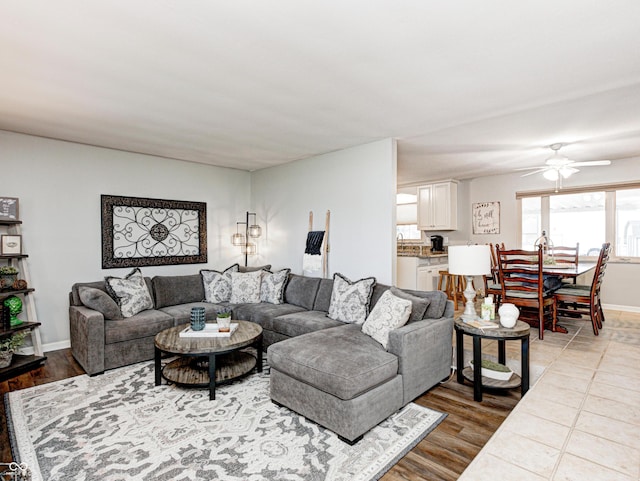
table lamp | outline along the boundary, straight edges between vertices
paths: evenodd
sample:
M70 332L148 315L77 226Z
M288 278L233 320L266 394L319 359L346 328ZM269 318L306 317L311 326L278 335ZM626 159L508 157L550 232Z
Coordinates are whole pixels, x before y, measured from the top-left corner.
M466 276L466 286L464 294L466 300L465 309L463 315L461 316L463 320L474 320L479 317L475 309L474 302L476 293L473 287L473 276L491 275L490 245L462 245L460 246L449 246L448 251L448 255L449 265L448 270L450 274Z

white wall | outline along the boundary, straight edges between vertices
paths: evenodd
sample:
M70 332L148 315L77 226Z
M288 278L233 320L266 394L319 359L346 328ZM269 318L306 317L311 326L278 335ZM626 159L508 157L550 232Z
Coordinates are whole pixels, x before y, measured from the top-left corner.
M540 175L524 177L517 173L507 175L477 178L463 183L463 188L469 191L469 199L465 208L470 211L472 202L500 201L500 235L466 235L474 242L483 243L494 242L504 242L506 246L518 246L520 241L518 237L518 215L515 194L518 191L536 190L553 188L553 183L546 180ZM636 279L640 278L640 264L630 264L610 262L607 269L602 289L603 302L611 306L622 306L636 310L640 308L640 298L637 294ZM638 180L640 176L640 158L613 161L610 166L597 168L581 168L579 173L569 178L564 185L568 187L573 187Z
M367 276L375 276L379 282L389 284L394 280L395 255L396 145L394 139L380 141L254 172L252 176L252 193L253 205L266 234L259 242L260 258L254 262L267 261L273 263L274 268L291 267L294 273L302 273L302 261L308 228L308 211L314 212L314 230L324 230L325 212L331 210L330 234L329 275L339 272L354 280Z
M141 267L144 275L197 273L200 268L224 268L234 262L244 262L238 248L230 245L230 237L238 220L243 220L250 201L250 173L166 159L0 131L0 164L3 175L0 190L0 196L19 197L23 236L23 249L27 253L38 318L42 323L41 333L43 342L51 349L63 347L69 338L68 293L73 283L99 280L106 275L125 276L131 269L101 269L101 214L100 195L104 194L207 202L208 264L150 267Z

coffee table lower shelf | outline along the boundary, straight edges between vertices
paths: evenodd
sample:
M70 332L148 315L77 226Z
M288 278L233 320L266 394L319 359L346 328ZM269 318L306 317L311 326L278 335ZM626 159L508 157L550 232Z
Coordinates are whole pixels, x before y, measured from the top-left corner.
M522 381L520 376L514 373L513 373L510 379L505 381L487 377L482 375L481 379L482 387L492 389L511 389L515 388L520 387ZM474 370L470 367L465 367L462 372L464 378L472 383L474 382Z
M167 381L187 387L207 387L210 385L209 370L209 356L183 356L166 364L162 369L162 375ZM232 352L215 356L215 384L220 384L234 380L251 372L256 366L257 362L256 357L247 352L241 351Z

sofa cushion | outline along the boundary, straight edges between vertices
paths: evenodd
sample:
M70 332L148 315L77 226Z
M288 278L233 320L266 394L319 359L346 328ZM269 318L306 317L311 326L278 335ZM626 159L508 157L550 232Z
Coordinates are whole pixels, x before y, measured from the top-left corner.
M273 273L269 271L264 271L263 273L260 291L260 298L261 302L265 302L273 304L279 304L283 303L285 286L289 277L290 269L287 268Z
M309 277L292 274L285 288L285 294L284 299L285 303L298 306L308 310L312 310L320 282L320 278Z
M388 343L389 333L393 330L406 324L411 313L412 304L410 300L400 298L394 295L391 290L387 290L373 308L371 312L362 326L362 332L370 336L377 341L386 349Z
M237 272L231 272L231 290L230 303L260 303L260 293L263 270L243 273Z
M333 279L327 279L323 278L320 282L313 308L314 310L328 312L331 300L331 296L333 289Z
M422 320L430 303L430 299L421 297L415 296L395 287L391 287L390 292L397 297L411 301L411 313L409 318L409 322Z
M304 311L303 308L289 304L278 304L260 303L258 304L243 304L233 305L233 319L246 320L257 323L267 330L273 330L273 319L279 316L296 312Z
M118 304L123 317L128 318L145 310L153 309L154 305L150 292L139 268L135 268L123 278L119 278L111 276L105 277L105 286L107 291Z
M174 320L176 325L182 324L190 322L191 312L192 307L205 307L205 316L207 320L212 320L216 319L218 310L222 308L221 305L203 302L193 302L179 305L168 306L160 308L159 310L171 316Z
M328 314L330 318L348 323L361 324L365 321L369 311L369 307L374 286L376 281L374 277L366 278L356 281L352 281L337 272L334 276L333 289Z
M269 346L268 357L270 365L275 369L343 400L349 400L395 377L398 372L398 360L396 356L383 350L378 343L362 332L359 325L344 325L295 337Z
M113 320L124 319L118 305L105 291L96 288L81 286L78 290L80 299L85 306L100 312L102 313L105 319Z
M191 275L163 276L155 276L152 281L155 304L156 310L163 307L203 301L205 297L202 278L198 273Z
M105 344L109 344L147 337L154 336L159 332L174 326L174 321L172 317L165 313L157 310L145 310L129 318L121 320L115 320L105 323Z
M271 330L278 333L289 337L293 337L320 330L345 325L340 321L334 320L328 317L326 311L302 311L279 316L273 319L271 323Z
M206 302L214 303L229 302L231 295L231 272L238 272L239 266L238 264L234 264L222 272L211 270L201 270L200 273Z

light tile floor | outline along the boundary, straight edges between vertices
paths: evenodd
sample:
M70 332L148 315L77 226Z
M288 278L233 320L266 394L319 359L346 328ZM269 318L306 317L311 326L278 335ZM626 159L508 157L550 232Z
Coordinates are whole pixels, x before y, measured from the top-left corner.
M569 330L568 334L545 332L544 341L538 340L538 329L531 329L531 365L545 366L542 374L459 479L463 481L523 481L527 480L580 481L640 481L640 346L640 314L607 310L605 325L599 336L594 336L590 324L584 321L561 321ZM507 342L507 359L519 359L519 343ZM496 355L497 345L483 342L483 353Z

